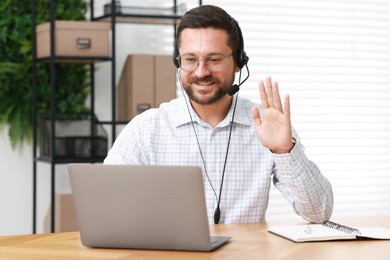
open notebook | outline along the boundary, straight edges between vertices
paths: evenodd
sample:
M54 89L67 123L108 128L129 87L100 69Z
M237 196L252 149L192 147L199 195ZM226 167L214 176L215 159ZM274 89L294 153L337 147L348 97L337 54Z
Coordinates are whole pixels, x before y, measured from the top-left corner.
M321 224L297 225L269 226L268 230L269 232L280 236L295 242L323 241L336 240L342 240L367 239L384 239L382 240L390 239L390 229L385 228L381 227L360 227L356 228L343 225L330 221L325 221Z

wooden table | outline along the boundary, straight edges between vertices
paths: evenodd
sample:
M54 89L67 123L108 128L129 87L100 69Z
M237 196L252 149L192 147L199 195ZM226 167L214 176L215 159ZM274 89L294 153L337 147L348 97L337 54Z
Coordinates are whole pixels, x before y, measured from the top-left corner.
M210 226L211 233L215 235L225 235L232 236L231 242L212 252L190 252L146 250L102 249L87 248L81 245L78 232L10 236L0 237L0 258L9 260L18 259L94 259L237 259L241 260L252 259L313 259L317 260L324 259L330 260L343 259L366 259L370 260L385 259L390 259L390 240L384 241L372 240L295 243L267 232L268 222L255 223L215 225ZM390 215L389 217L367 218L340 222L345 225L366 226L380 226L390 228Z

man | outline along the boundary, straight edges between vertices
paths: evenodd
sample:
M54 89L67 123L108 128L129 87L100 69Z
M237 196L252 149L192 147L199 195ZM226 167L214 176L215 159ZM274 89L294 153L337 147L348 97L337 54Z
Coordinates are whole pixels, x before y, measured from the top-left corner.
M284 107L279 96L278 84L268 77L259 83L259 88L262 107L234 94L238 89L237 85L232 87L236 73L247 67L248 58L244 50L242 35L237 22L220 7L205 5L189 10L182 18L178 26L175 47L174 62L178 69L179 81L186 94L167 103L161 104L158 109L150 109L134 118L121 132L105 160L104 164L186 165L198 165L203 167L208 215L210 223L231 223L264 221L268 202L271 180L281 192L297 213L308 221L319 222L330 218L333 207L333 198L331 186L315 164L307 159L297 134L291 126L289 96L284 97Z

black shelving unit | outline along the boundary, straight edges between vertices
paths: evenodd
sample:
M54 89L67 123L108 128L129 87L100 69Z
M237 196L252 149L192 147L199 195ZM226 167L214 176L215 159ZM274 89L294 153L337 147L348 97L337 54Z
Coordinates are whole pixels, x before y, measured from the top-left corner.
M55 135L56 131L55 127L56 117L56 102L55 98L56 88L56 73L55 64L58 63L71 61L76 62L90 63L91 101L91 118L93 118L95 108L94 91L95 79L94 81L95 62L111 61L111 120L101 121L94 123L110 125L111 129L111 139L113 144L116 137L116 125L119 123L126 123L116 121L116 41L116 23L160 24L176 26L177 22L181 19L181 15L177 15L177 1L173 0L173 13L160 15L158 14L142 14L117 12L116 0L111 0L111 13L96 17L94 13L95 4L94 0L90 0L90 21L105 21L111 23L111 58L103 57L68 57L56 56L55 47L55 0L50 0L50 44L51 52L49 58L41 59L37 59L35 27L36 29L36 0L32 0L32 46L33 54L32 77L32 88L33 134L33 228L32 232L36 234L37 208L37 162L40 161L50 163L50 173L51 179L50 183L51 219L50 231L55 233L55 181L56 173L55 168L56 164L63 164L75 162L98 162L102 160L91 158L81 159L77 158L69 160L57 158L56 153ZM37 69L36 64L39 62L46 62L50 63L50 119L51 133L50 137L51 153L51 157L37 157L37 135L38 123L36 98L37 100ZM199 0L198 4L202 6L202 1Z
M51 210L50 214L51 218L51 232L54 232L55 226L55 190L56 164L64 164L74 162L101 162L103 158L58 158L56 154L56 142L54 141L56 134L56 102L55 98L56 88L56 63L70 62L77 63L83 63L90 64L91 100L91 121L94 116L94 70L94 62L112 61L112 58L104 57L57 56L55 52L55 0L50 0L50 57L46 58L37 58L36 33L36 1L32 0L32 48L33 52L32 73L32 93L33 149L33 216L32 233L36 234L37 208L37 161L50 163L50 175L51 179L50 184L51 189L50 192ZM50 64L50 109L49 113L50 123L50 156L37 155L38 137L38 127L37 104L37 62L44 62ZM91 122L91 125L96 122Z

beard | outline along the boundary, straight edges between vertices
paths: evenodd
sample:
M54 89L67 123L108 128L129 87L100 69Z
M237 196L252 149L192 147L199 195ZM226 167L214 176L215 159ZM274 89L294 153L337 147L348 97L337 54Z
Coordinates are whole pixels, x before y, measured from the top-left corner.
M222 82L215 78L211 76L209 76L202 78L194 77L189 79L188 81L188 85L184 86L184 89L187 94L189 98L189 99L198 104L203 105L210 105L215 103L222 99L227 93L227 88L231 86L231 84L225 84L229 86L223 86ZM214 95L206 97L205 94L208 94L204 91L202 91L196 90L196 87L192 87L193 82L194 83L200 83L204 82L213 82L213 84L217 87L213 86L214 89L213 94Z

